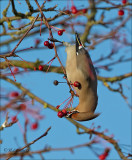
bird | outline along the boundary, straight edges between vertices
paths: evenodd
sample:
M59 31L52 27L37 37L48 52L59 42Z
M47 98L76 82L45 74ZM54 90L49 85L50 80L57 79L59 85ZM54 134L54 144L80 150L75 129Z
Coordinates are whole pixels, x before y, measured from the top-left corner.
M72 84L76 82L77 83L79 84L79 87L75 87L73 86L76 92L76 93L79 97L79 103L76 108L69 112L66 117L69 118L71 118L77 121L88 121L93 119L99 116L101 114L99 113L94 113L97 106L98 101L97 88L97 79L96 72L89 54L88 52L83 45L81 41L77 32L76 31L75 36L76 41L75 45L72 45L66 42L62 43L66 46L65 52L66 50L67 55L66 66L66 73L68 81Z

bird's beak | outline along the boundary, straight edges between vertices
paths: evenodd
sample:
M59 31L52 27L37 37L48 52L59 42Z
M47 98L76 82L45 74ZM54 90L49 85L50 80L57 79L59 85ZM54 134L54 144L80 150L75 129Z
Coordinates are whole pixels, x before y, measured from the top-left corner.
M82 46L82 44L79 36L77 32L75 33L76 41L76 52L78 52L79 48L79 46Z

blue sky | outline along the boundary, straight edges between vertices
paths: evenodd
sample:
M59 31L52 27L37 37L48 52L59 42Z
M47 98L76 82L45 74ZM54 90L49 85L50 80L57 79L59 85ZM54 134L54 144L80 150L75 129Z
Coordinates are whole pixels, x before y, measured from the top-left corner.
M108 135L114 134L116 139L122 144L131 145L131 114L130 110L125 102L119 94L111 92L103 86L101 82L98 82L98 92L99 100L96 112L100 112L101 114L99 117L91 121L85 122L80 123L86 126L90 127L93 122L96 126L101 125L101 132L108 128ZM41 149L46 146L57 147L68 147L89 142L89 135L86 134L82 135L78 135L76 132L76 128L64 118L60 119L57 117L57 113L49 109L43 109L43 106L37 103L32 107L38 106L42 109L40 114L45 115L45 119L40 121L39 125L39 129L35 131L31 131L29 127L28 132L28 142L30 142L44 133L46 129L50 126L52 127L47 136L37 142L30 148L34 149L32 150ZM53 86L53 82L56 78L59 81L63 81L63 75L52 73L48 73L46 74L39 71L34 72L30 72L22 75L16 76L17 82L19 82L33 93L47 102L55 106L59 104L63 101L70 96L68 86L61 84L57 86ZM44 155L45 159L97 159L94 153L88 148L82 148L80 149L76 149L73 154L67 151L56 152L46 153ZM16 124L11 127L6 129L1 133L1 137L3 141L1 153L5 152L4 148L11 148L15 149L18 147L14 141L14 137L16 137L20 147L24 146L22 134L20 129L17 124ZM25 52L18 54L25 60L30 61L34 61L38 58L46 63L54 56L54 50L40 49L42 50L34 50ZM107 40L99 45L93 50L90 51L90 56L94 62L101 54L106 55L110 52L112 44L111 40ZM105 77L110 76L117 76L131 71L130 65L132 63L128 62L117 65L115 65L113 70L109 72L102 70L100 75ZM21 44L18 49L27 48L33 45L36 38L40 38L42 41L40 46L43 46L43 42L48 39L48 33L42 33L41 38L38 34L29 38L24 40ZM47 2L46 7L53 6L54 4L58 4L57 9L61 9L67 5L67 1L61 1L61 6L59 1L54 1L52 2ZM72 38L74 39L74 35L70 35L67 31L64 35L60 37L54 32L54 36L58 39L65 41ZM65 47L58 48L58 52L63 63L65 65L66 58ZM19 91L17 88L11 85L4 81L1 82L2 87L7 89L8 92L14 90ZM117 16L117 10L113 10L106 13L106 21ZM114 57L116 59L125 52L130 56L131 52L130 48L122 48L122 45L119 54ZM21 1L21 6L16 0L16 8L20 8L20 11L25 13L28 10L25 6L23 1ZM107 33L110 29L103 29L103 27L96 26L92 31L93 32ZM119 157L113 148L108 159L119 159ZM87 1L78 1L76 5L82 8L87 7L88 5ZM131 86L131 79L130 78L123 80L123 84L126 85ZM1 10L2 10L7 6L8 0L0 2L2 7ZM130 102L131 94L130 90L125 89L125 92ZM23 127L23 114L19 114L18 117L21 124ZM104 143L98 147L103 149L106 145L112 147L109 143ZM127 24L127 28L131 31L131 24L129 21ZM13 42L10 48L13 49L17 42ZM60 65L56 59L53 63L53 65ZM55 12L50 13L46 14L47 17L52 16ZM81 16L80 21L86 21L85 17ZM131 40L131 37L126 30L125 32L127 33L129 41ZM4 46L1 50L1 52L5 51L7 48ZM76 106L78 102L76 99L74 102L74 106ZM1 123L4 121L4 115L2 115ZM9 115L14 115L14 112L10 111ZM32 5L36 7L35 3L31 1ZM38 154L35 158L39 159ZM97 19L100 13L100 11L97 15ZM83 32L83 28L79 30ZM11 14L11 9L8 13ZM39 0L40 4L43 2ZM10 37L5 37L6 39Z

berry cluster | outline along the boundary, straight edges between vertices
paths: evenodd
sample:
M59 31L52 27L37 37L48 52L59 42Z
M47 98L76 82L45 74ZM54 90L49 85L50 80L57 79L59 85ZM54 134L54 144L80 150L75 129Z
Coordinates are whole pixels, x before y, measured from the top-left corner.
M76 6L73 5L71 8L71 12L68 10L64 11L68 14L73 13L71 14L76 14L80 12L85 13L83 14L87 13L88 9L85 8L81 10L77 10ZM119 17L120 16L123 16L124 14L124 12L121 8L118 12ZM126 4L127 2L127 0L122 0L122 4Z
M64 110L58 112L58 114L57 114L59 118L61 118L67 115L67 113L66 109L62 109ZM57 107L56 106L56 108L57 108Z
M86 12L87 14L87 9L85 8L81 10L77 10L77 8L73 5L71 8L71 13L74 14L78 14L76 13L81 12L85 14Z
M70 113L68 110L68 113L66 109L69 105L72 106L73 100L71 95L69 98L68 98L63 102L59 105L56 106L56 109L59 109L60 106L67 101L68 101L63 110L62 111L58 111L58 114L57 114L59 118L61 118L65 116L69 113Z
M123 16L124 14L124 10L122 9L121 8L118 12L119 17L120 16ZM127 2L127 0L122 0L122 4L126 4Z
M70 112L67 112L66 109L63 109L63 110L58 112L58 114L57 114L59 118L61 118L67 115ZM56 106L56 109L59 109L60 106L65 102L68 100L69 100L65 106L65 107L68 107L68 105L69 105L74 102L72 101L72 96L71 96L67 99L64 102L59 105ZM78 81L75 81L73 84L70 85L73 85L74 87L76 87L80 89L81 85ZM54 80L53 84L57 86L59 83L64 83L64 82L59 82L57 80ZM69 99L70 99L70 100Z
M49 49L53 49L54 46L53 43L48 43L50 42L46 41L44 42L44 46L48 47Z

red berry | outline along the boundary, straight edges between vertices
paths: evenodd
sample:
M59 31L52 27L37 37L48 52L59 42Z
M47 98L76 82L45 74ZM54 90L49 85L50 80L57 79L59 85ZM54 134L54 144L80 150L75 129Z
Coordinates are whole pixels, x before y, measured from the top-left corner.
M26 105L24 104L20 104L20 108L21 110L25 110L26 109Z
M49 46L49 42L47 41L45 41L44 44L45 46Z
M19 95L19 93L14 91L15 92L11 92L10 95L10 97L18 97Z
M87 13L87 9L82 9L83 14L84 13Z
M16 73L20 70L16 67L14 67L13 72Z
M63 109L62 112L64 115L64 116L68 114L67 113L66 109Z
M49 49L53 49L54 46L53 43L49 43L48 47Z
M124 15L124 11L123 10L119 10L118 13L119 16L123 16Z
M122 0L122 3L125 4L127 3L127 0Z
M64 115L62 111L59 111L57 115L58 115L59 119L60 118L64 117Z
M39 45L38 44L40 43L40 39L35 39L35 44Z
M36 122L34 123L32 123L31 128L32 130L36 130L38 127L38 123Z
M63 34L63 30L59 30L58 33L59 37L60 36Z
M105 160L106 159L106 155L105 157L103 154L99 156L99 160Z
M75 14L78 12L78 11L75 6L72 6L71 9L72 13Z
M73 9L72 12L74 14L75 14L79 11L77 9Z
M76 9L76 8L77 7L73 6L72 5L71 10Z
M105 160L108 155L110 151L110 148L106 148L103 154L102 153L99 157L100 160Z
M73 85L75 86L73 87L79 87L80 85L81 84L77 81L75 81Z
M17 116L12 116L14 117L11 117L12 122L15 122L17 120Z
M39 65L39 70L42 71L43 70L43 66L41 65Z
M60 105L58 105L57 104L56 109L59 109Z

